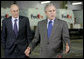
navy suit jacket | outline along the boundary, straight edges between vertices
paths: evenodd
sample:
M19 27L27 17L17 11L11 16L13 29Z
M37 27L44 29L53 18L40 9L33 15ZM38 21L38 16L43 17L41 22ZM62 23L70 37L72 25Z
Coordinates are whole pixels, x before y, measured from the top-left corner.
M30 27L29 20L27 17L19 16L19 29L18 36L16 37L12 27L12 20L11 22L12 17L6 18L2 21L2 29L1 36L1 40L3 47L5 50L6 55L10 57L10 55L12 55L15 51L15 49L18 54L19 55L23 55L25 50L29 44L29 43L31 39L31 31Z

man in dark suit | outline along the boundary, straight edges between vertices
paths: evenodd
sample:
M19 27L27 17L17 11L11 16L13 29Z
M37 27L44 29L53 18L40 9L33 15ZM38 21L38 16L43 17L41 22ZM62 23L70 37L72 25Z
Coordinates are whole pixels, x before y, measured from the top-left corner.
M32 42L32 44L31 42L25 51L25 53L28 57L31 51L33 51L33 50L38 42L40 41L40 58L61 58L62 57L63 49L63 40L66 45L66 48L65 53L68 53L70 50L70 43L69 34L68 27L66 22L58 19L56 17L56 8L53 4L49 4L45 6L45 13L47 17L48 18L39 22L36 30L35 36ZM39 38L40 35L40 40Z
M19 16L19 8L16 4L12 4L14 5L11 5L10 9L12 16L13 17L5 18L2 23L2 28L1 39L5 54L5 58L26 58L26 56L24 52L27 47L29 44L31 37L31 31L30 27L29 20L27 17Z

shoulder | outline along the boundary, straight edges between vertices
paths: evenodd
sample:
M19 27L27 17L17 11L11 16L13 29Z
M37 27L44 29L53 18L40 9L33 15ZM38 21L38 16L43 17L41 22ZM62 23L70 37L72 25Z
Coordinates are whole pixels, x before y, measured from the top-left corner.
M41 24L42 22L42 24L46 22L46 19L44 19L44 20L37 22Z
M11 16L7 18L4 18L2 22L9 22L7 21L11 20Z
M29 18L25 16L19 16L19 18L21 21L27 23L25 22L29 22Z
M28 19L28 17L24 16L19 16L20 19Z

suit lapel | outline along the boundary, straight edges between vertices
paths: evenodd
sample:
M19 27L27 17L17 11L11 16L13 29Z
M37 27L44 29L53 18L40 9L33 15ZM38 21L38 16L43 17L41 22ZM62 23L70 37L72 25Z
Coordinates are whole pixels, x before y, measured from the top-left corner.
M51 34L49 40L52 39L53 35L54 36L56 29L58 26L58 22L57 17L54 21L54 23Z
M13 31L12 22L11 17L9 20L8 26L9 25L10 30Z
M47 35L47 19L46 19L43 26L44 30L45 39L48 40Z
M19 15L19 28L18 35L19 35L21 27L21 17Z
M8 23L9 27L8 27L13 34L14 35L15 35L12 24L12 18L10 17L8 22L10 23Z

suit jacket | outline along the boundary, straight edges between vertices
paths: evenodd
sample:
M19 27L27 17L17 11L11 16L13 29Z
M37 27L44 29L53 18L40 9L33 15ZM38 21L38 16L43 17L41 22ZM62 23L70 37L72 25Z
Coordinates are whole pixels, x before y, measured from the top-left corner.
M10 57L17 57L13 55L15 54L16 56L17 54L20 58L21 56L24 55L24 52L28 45L30 41L31 37L31 31L30 27L29 20L27 17L19 16L19 30L18 35L16 38L12 25L12 19L11 21L12 17L7 18L3 20L2 25L3 23L2 28L1 38L2 40L2 44L5 50L5 56ZM20 56L19 55L22 55Z
M67 41L70 47L70 43L69 34L68 27L66 22L58 19L56 18L54 22L54 23L51 34L50 38L48 40L47 33L47 19L45 20L40 21L38 24L36 31L35 36L31 44L29 44L29 46L31 49L32 52L38 42L40 41L40 57L43 58L52 58L56 57L57 54L62 53L63 49L63 40L66 44ZM40 40L39 38L40 35Z

